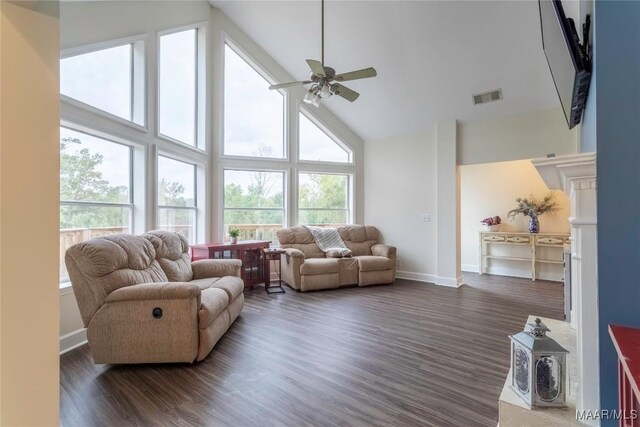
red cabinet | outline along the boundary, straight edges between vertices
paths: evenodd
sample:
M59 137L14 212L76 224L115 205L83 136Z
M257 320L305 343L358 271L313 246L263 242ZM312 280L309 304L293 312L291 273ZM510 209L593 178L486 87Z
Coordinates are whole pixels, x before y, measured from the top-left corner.
M244 282L245 287L252 287L257 284L265 282L265 257L263 249L270 247L270 241L246 240L248 241L240 241L236 244L226 243L211 243L195 245L191 245L191 255L193 261L204 259L240 259L242 263L241 276Z

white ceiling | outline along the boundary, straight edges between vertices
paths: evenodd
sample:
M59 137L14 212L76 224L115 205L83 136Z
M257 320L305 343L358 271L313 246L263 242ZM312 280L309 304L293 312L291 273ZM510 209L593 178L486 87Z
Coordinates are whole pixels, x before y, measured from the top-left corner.
M430 129L439 121L455 118L463 122L495 118L546 108L560 107L542 49L537 0L518 1L328 1L325 5L325 64L341 72L374 66L378 72L377 78L348 82L347 86L362 94L353 104L335 96L323 103L365 140L369 140L416 133ZM296 79L307 79L309 72L304 59L320 59L320 1L227 1L211 0L211 4L220 9ZM503 88L504 101L473 107L471 94Z

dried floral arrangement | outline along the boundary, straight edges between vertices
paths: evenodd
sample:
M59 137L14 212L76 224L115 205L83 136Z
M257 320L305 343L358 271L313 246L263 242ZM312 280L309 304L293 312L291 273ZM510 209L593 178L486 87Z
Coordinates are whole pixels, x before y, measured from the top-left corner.
M517 198L516 201L518 205L508 213L508 217L513 220L519 214L535 218L546 213L553 213L559 210L559 204L554 200L554 196L551 191L540 200L531 195L527 198Z

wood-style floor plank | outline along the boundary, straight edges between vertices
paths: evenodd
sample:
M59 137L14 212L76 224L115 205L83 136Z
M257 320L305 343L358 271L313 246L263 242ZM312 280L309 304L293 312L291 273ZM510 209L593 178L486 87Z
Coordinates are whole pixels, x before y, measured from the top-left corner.
M148 425L279 426L496 426L498 416L497 401L509 367L509 335L520 331L529 314L555 318L562 318L563 295L561 283L483 275L466 274L462 288L456 289L403 280L392 285L298 293L287 287L286 294L267 295L262 287L245 291L246 303L242 314L205 360L196 364L120 366L93 365L87 345L61 356L61 426L144 426Z

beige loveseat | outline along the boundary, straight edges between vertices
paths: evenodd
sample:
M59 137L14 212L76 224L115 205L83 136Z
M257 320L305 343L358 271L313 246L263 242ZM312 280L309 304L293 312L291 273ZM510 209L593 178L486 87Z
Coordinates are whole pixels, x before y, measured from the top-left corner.
M188 241L181 234L164 231L154 231L139 236L123 234L109 235L73 245L66 252L65 261L87 333L89 344L95 363L136 363L191 362L203 360L241 312L244 303L243 282L240 276L241 260L203 260L190 262Z
M389 284L394 281L396 268L396 247L378 244L379 235L378 231L374 226L349 225L336 228L346 246L352 251L352 257L341 257L334 253L325 254L318 246L309 230L301 226L297 226L276 231L280 245L285 251L281 260L282 277L285 282L294 289L302 291L336 288L341 286L354 285L364 286L378 284Z

